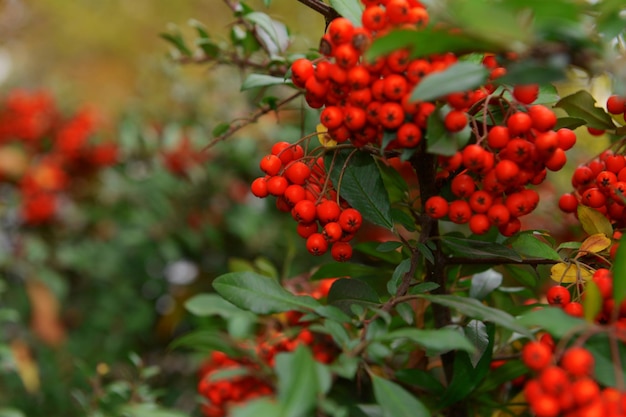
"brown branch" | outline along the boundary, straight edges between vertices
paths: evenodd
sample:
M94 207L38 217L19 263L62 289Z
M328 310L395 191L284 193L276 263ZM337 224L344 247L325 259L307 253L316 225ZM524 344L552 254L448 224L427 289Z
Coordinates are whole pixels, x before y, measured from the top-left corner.
M280 101L273 106L269 105L265 105L259 110L253 114L237 123L232 123L226 132L216 137L206 146L201 151L205 151L216 145L218 143L227 139L244 127L256 122L264 115L274 111L278 111L279 108L287 104L302 95L302 92L298 91L298 92Z
M319 0L296 0L299 2L319 13L325 18L326 26L334 19L341 16L335 9Z

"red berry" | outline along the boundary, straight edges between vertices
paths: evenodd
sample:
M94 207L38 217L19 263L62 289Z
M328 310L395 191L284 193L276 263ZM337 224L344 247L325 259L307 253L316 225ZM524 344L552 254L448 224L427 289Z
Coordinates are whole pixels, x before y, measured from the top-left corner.
M586 349L582 347L571 347L564 352L561 358L560 365L569 373L574 376L591 376L593 373L595 361L593 355Z
M571 301L571 295L568 289L562 286L558 285L552 287L548 290L546 295L548 303L552 305L564 306Z
M341 226L343 230L349 233L355 233L360 227L362 223L362 217L359 211L355 209L351 208L347 208L341 212L340 216L338 221Z
M535 101L538 97L539 93L539 88L538 84L529 84L527 85L518 85L514 86L513 93L513 97L519 102L523 104L530 104Z
M251 186L251 190L252 194L256 196L256 197L263 198L268 196L269 194L267 184L265 177L259 177L252 182Z
M314 256L321 256L327 251L328 247L328 243L324 237L321 233L313 233L307 238L306 245L307 250Z
M339 262L345 262L349 260L352 256L352 251L353 253L352 247L349 243L345 242L337 242L332 245L331 250L331 254L334 259Z
M467 114L463 111L455 110L451 110L444 118L444 124L447 131L454 132L458 132L464 129L467 125L468 121Z
M539 371L548 367L552 360L552 352L548 346L538 341L530 341L522 348L521 358L525 365L532 370Z
M447 215L448 211L448 202L443 197L439 196L434 196L429 198L426 202L424 206L424 210L431 218L438 219L443 217Z

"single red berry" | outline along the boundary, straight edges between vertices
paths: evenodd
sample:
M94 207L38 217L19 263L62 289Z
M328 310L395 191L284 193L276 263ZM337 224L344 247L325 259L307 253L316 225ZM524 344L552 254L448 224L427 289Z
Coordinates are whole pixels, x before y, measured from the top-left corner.
M576 142L576 134L570 129L565 128L561 128L556 132L558 137L559 144L559 148L566 150L564 151L571 149Z
M615 95L613 95L608 98L607 103L607 111L612 114L623 114L626 110L626 98Z
M484 214L473 214L470 218L469 223L469 227L472 233L480 235L488 232L491 226L488 216Z
M532 127L540 132L545 132L549 130L553 129L556 124L557 120L556 114L552 110L545 106L541 105L533 105L528 110L528 114L532 121Z
M510 139L508 128L504 126L494 126L489 132L487 136L487 142L488 146L492 149L501 149L505 147L508 143Z
M513 97L519 102L523 104L530 104L537 100L539 93L539 88L538 84L528 84L526 85L515 85L513 91Z
M321 233L313 233L307 238L306 245L307 250L314 256L320 256L324 254L328 249L328 243L324 237Z
M532 120L530 116L526 113L522 112L516 112L509 117L507 121L507 126L509 130L511 136L518 136L527 133L531 129L532 125Z
M571 301L571 295L568 289L562 286L558 285L552 287L548 290L546 294L547 300L550 305L554 305L563 306Z
M464 200L456 200L449 203L448 216L452 222L459 224L467 223L472 215L472 212L468 202Z
M322 112L320 116L320 121L326 128L331 129L335 129L342 125L344 120L344 116L343 112L340 107L334 106L327 106Z
M578 302L569 302L563 306L563 310L569 315L574 317L578 317L582 318L584 315L584 310L582 304Z
M296 230L299 236L300 236L305 239L312 235L313 234L318 232L318 225L315 221L310 223L298 223Z
M314 202L307 199L308 200L303 200L297 203L292 210L292 217L297 221L303 223L310 223L317 219L317 214L316 207Z
M322 231L323 235L329 243L333 243L339 241L343 234L343 230L341 226L340 226L338 222L330 222L325 224Z
M591 376L593 373L595 361L593 356L586 348L574 346L566 350L563 354L560 361L560 365L570 374L577 377L587 376Z
M451 110L444 118L444 125L446 129L450 132L458 132L464 129L467 125L468 121L467 114L463 111L455 110Z
M252 194L256 196L256 197L263 198L268 196L269 194L267 185L267 181L265 177L259 177L252 182L251 186L251 190Z
M347 208L342 211L339 217L339 223L344 231L348 233L355 233L360 227L362 223L362 217L361 213L357 210L353 208Z
M576 212L578 205L578 201L574 194L570 193L567 193L562 195L559 199L558 205L561 210L567 213L572 213Z
M304 188L300 185L294 184L290 184L286 189L283 196L288 204L292 207L299 202L306 198L306 192Z
M303 185L309 178L311 174L311 170L309 166L303 162L299 161L296 161L287 166L285 170L284 174L290 182L294 184Z
M553 355L551 349L546 345L537 341L530 341L522 348L521 359L527 367L534 371L539 371L548 367L552 361Z
M278 175L270 177L267 181L267 188L270 195L277 196L282 196L287 188L289 184L286 178Z
M282 162L278 156L272 155L266 155L261 159L260 163L260 167L263 172L270 176L274 176L277 175L282 167Z
M474 178L467 174L459 174L452 179L451 186L451 190L455 196L463 198L468 197L474 192L476 188L476 184Z
M338 204L334 201L330 200L325 200L316 205L316 209L317 213L317 217L321 224L325 224L331 222L337 222L341 213L341 209Z
M345 262L349 260L352 256L353 251L352 247L349 243L345 242L337 242L332 245L331 250L331 254L334 259L339 262Z
M424 205L424 209L427 215L428 215L432 218L437 219L441 218L447 215L448 211L448 202L443 197L439 196L433 196L428 199Z

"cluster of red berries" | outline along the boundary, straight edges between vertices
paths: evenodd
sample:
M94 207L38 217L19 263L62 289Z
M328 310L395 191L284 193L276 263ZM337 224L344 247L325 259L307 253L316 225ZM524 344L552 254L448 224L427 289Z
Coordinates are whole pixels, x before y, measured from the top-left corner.
M224 352L213 352L210 358L200 369L200 380L198 384L198 391L207 401L202 407L203 414L208 417L223 417L228 415L229 408L235 405L244 403L258 397L273 395L275 391L271 378L264 377L261 368L274 367L276 355L283 352L291 352L301 345L305 345L309 347L315 360L321 363L328 364L332 362L337 355L336 348L329 337L325 335L314 333L307 328L311 323L301 321L302 313L294 311L288 311L284 317L285 332L272 327L258 336L256 345L250 349L255 352L245 357L234 358L228 357ZM316 299L323 298L327 296L334 279L326 279L317 282L310 286L308 293ZM243 374L232 377L221 379L215 374L230 369L234 370L241 369Z
M291 67L293 84L306 90L306 101L312 108L323 108L319 120L328 130L328 135L338 143L349 141L358 147L368 144L381 145L384 132L396 135L387 148L415 148L422 139L428 117L435 107L431 102L412 102L410 98L413 88L429 73L441 71L458 60L453 53L422 59L411 59L409 50L399 50L371 62L364 60L363 54L373 39L387 33L391 28L398 27L417 29L428 22L428 13L417 0L389 0L385 1L363 1L366 7L362 15L362 27L356 27L346 18L336 18L329 24L327 32L322 39L320 50L324 56L313 61L304 58L296 60Z
M272 148L272 152L261 159L260 168L267 175L255 179L251 185L251 190L254 195L261 198L271 195L277 197L276 204L279 210L291 213L292 217L298 222L297 233L306 240L306 248L312 255L321 256L329 250L334 259L341 262L349 260L352 255L352 248L349 242L362 225L362 217L359 211L351 207L339 197L325 170L323 158L305 157L303 148L299 145L286 142L278 142Z
M508 102L509 109L502 124L489 127L483 134L476 132L477 143L468 145L451 156L440 156L438 177L448 182L454 199L450 201L441 196L433 196L426 201L424 207L426 213L433 218L446 218L457 224L468 223L472 233L484 234L495 225L503 235L510 236L520 230L521 224L519 218L528 214L536 208L539 200L538 192L526 187L544 182L548 170L559 171L566 163L565 151L571 148L576 142L575 132L565 128L554 131L557 120L555 113L547 107L539 104L531 105L538 97L538 85L518 85L512 89L513 100Z
M92 141L98 125L95 113L87 109L78 112L69 118L65 118L58 112L51 96L43 92L30 93L18 90L12 92L0 105L0 181L16 186L21 196L21 216L24 222L32 225L44 223L53 219L57 211L60 195L70 187L72 178L77 178L94 173L100 168L113 164L117 158L117 147L115 143L106 141L102 142Z
M549 305L560 307L568 314L575 317L584 317L584 312L583 305L577 301L573 301L570 290L564 286L560 285L556 285L549 288L546 294L547 301Z
M593 377L595 360L592 354L583 347L573 346L564 351L557 363L554 353L554 347L541 341L530 341L522 348L522 360L528 368L535 372L535 377L526 381L524 388L524 395L531 409L536 417L554 417L561 416L565 417L626 416L626 394L613 388L601 388Z
M559 208L566 213L575 213L579 204L593 208L602 213L618 228L626 226L626 213L624 209L626 205L626 158L622 152L615 152L607 150L589 162L576 168L572 176L573 192L564 194L559 198ZM608 112L615 115L626 115L626 98L615 95L608 97L606 105ZM596 135L603 134L604 130L588 128L589 132Z

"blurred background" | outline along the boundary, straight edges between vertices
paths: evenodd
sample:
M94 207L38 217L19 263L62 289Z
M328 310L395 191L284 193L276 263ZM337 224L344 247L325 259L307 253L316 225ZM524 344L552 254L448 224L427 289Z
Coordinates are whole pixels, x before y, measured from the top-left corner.
M313 259L300 256L304 249L292 223L264 201L249 194L249 182L260 174L257 162L275 141L300 138L300 123L288 124L302 113L300 103L285 113L281 130L273 113L237 133L236 138L204 152L217 125L258 109L260 93L238 91L246 72L232 67L177 63L172 57L172 46L159 35L179 31L192 45L197 33L188 23L192 18L202 23L216 44L230 44L236 18L226 2L215 0L152 1L82 0L39 2L0 0L0 417L71 416L198 416L197 371L204 355L168 347L176 337L199 325L212 326L212 319L189 316L183 303L196 293L210 290L211 279L229 270L260 269L282 276L294 276L312 267ZM325 22L299 3L251 1L247 5L289 25L291 46L287 52L316 48ZM278 98L290 91L277 89Z

